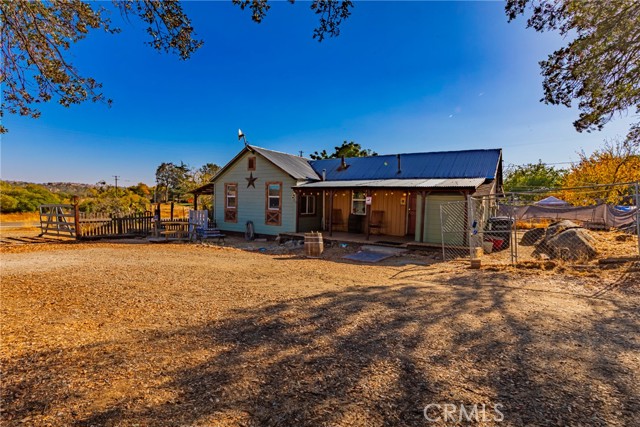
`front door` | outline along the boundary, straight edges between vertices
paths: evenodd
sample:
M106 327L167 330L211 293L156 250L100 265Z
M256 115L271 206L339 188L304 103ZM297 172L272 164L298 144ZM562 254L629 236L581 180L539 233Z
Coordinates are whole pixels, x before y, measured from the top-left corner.
M411 235L411 236L415 235L416 223L416 217L417 213L416 209L417 205L417 193L409 193L408 210L408 220L407 235Z

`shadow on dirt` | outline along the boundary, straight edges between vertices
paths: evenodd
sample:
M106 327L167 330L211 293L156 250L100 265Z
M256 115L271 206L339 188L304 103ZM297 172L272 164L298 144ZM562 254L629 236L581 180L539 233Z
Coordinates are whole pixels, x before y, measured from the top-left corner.
M141 333L131 337L134 343L106 342L64 350L29 354L18 360L3 360L3 418L11 424L26 418L56 415L62 408L73 409L59 421L78 426L105 425L204 425L217 421L222 425L280 426L295 425L427 425L423 411L426 404L486 405L486 425L606 425L614 420L622 425L631 425L640 411L638 388L639 321L636 307L598 300L579 299L580 310L568 315L560 306L570 298L565 295L555 295L556 308L536 305L536 294L521 289L436 279L417 284L417 268L403 270L407 284L353 288L237 311L221 320L188 328ZM129 391L100 406L87 401L87 387L104 393L128 375L152 378L146 396ZM83 369L84 387L69 386ZM507 278L495 273L491 283L498 285ZM494 420L497 404L505 424ZM169 396L162 402L147 396ZM528 297L530 310L525 303L513 302ZM597 310L604 303L608 310ZM443 416L436 411L429 416Z

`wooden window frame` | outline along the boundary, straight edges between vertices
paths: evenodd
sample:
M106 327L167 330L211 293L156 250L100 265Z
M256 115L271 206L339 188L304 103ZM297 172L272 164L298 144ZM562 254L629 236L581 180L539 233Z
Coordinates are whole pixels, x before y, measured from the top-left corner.
M368 194L364 191L359 191L353 190L351 196L351 214L355 215L364 216L365 216L367 212L366 199L366 194ZM362 213L356 213L354 210L354 202L358 201L356 202L362 202L364 206L364 212ZM357 193L361 193L363 194L363 198L355 199L355 195L356 191Z
M257 158L256 156L249 156L247 160L247 170L250 171L254 171L256 170Z
M283 190L283 182L265 182L265 225L280 226L282 222ZM279 205L278 209L273 209L269 207L269 187L272 185L279 185L279 192L278 196L279 200Z
M224 183L224 222L237 223L238 219L238 198L239 200L238 188L239 188L237 183ZM228 207L228 190L231 186L235 187L235 207Z
M300 205L300 210L299 212L301 216L315 216L316 214L316 195L310 194L302 194L299 201ZM308 209L308 205L306 201L310 197L313 201L313 208L312 212L304 211L303 212L303 207Z

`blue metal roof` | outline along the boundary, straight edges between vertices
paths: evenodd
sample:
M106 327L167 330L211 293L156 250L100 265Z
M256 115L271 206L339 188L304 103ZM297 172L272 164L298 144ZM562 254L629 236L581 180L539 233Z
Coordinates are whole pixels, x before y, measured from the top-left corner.
M312 167L318 175L322 177L322 170L326 169L326 181L343 180L407 179L420 179L478 178L495 179L501 156L501 149L480 149L475 150L400 154L400 173L398 173L398 164L397 155L385 155L379 156L346 158L345 163L349 166L345 169L341 168L341 159L330 159L310 161Z

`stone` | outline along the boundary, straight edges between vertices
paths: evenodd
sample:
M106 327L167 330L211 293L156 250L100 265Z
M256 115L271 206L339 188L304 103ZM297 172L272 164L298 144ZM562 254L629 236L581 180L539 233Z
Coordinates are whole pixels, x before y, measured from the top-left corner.
M529 230L524 233L521 239L520 244L524 246L532 246L539 242L541 238L542 239L546 232L546 228L534 228Z

